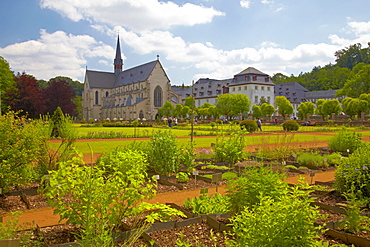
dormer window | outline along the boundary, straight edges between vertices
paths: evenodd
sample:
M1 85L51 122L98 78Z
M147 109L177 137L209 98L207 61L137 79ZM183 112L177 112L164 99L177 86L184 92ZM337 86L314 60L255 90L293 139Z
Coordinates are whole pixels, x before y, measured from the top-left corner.
M257 80L257 76L253 76L253 81L256 81Z
M269 77L266 77L265 80L265 82L269 82Z
M250 76L245 76L245 80L248 81L250 80Z

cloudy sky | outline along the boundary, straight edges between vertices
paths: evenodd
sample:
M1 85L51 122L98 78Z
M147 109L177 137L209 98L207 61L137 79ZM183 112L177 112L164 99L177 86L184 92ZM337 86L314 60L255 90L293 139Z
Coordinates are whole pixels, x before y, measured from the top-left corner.
M85 69L113 72L113 62L118 33L120 35L121 49L124 60L124 68L129 68L155 60L158 55L173 85L190 85L191 81L204 77L219 79L231 78L235 74L250 66L272 75L280 72L288 75L311 71L313 66L324 65L335 62L334 52L355 43L361 43L364 48L370 40L370 0L192 0L188 1L178 0L167 1L151 0L0 0L0 31L0 55L8 61L13 71L30 73L37 78L47 80L56 76L67 76L83 82Z

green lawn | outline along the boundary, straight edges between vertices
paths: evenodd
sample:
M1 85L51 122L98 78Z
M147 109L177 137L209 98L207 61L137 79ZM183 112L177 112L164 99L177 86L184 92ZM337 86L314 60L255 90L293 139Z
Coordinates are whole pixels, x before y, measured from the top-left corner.
M245 135L246 145L254 145L280 143L290 143L309 142L328 141L340 128L320 127L304 126L300 127L299 132L293 133L285 133L277 135L272 132L282 131L282 126L263 126L264 134L254 135ZM95 154L108 152L116 147L129 145L134 141L128 140L106 139L102 141L96 141L92 139L86 142L76 142L76 146L79 151L83 153L91 153L88 143ZM151 136L155 131L164 130L171 130L175 136L180 137L178 140L178 145L185 146L190 142L190 129L178 127L170 128L166 127L160 128L140 128L136 128L136 135L140 136L145 134ZM79 136L85 135L89 132L119 132L134 136L134 128L128 127L80 127L80 125L74 125L77 131ZM213 131L210 125L197 125L193 127L197 136L213 134L220 133L227 130L239 130L239 126L227 125L218 125ZM195 148L211 147L211 143L216 143L216 136L206 136L202 137L194 137ZM325 131L321 135L313 134L309 134L313 131ZM370 136L370 132L363 131L362 136ZM55 143L50 143L51 147L55 149L59 145ZM148 142L149 140L138 139L137 142Z

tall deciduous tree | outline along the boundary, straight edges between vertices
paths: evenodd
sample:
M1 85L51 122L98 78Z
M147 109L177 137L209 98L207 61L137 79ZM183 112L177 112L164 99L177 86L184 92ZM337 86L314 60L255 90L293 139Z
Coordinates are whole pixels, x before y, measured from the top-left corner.
M301 119L307 120L307 115L312 115L314 114L315 106L313 102L307 101L308 102L304 102L300 103L299 107L297 108L298 112L298 117Z
M331 100L326 100L323 104L323 113L330 118L332 114L338 115L342 110L342 108L339 101L337 99L333 99Z
M263 103L261 106L261 111L263 116L271 117L272 115L275 111L274 105L273 107L272 105L267 103Z
M251 102L249 98L246 95L242 94L222 94L217 97L216 101L216 105L217 113L224 116L229 119L233 117L235 117L239 114L247 113L249 111Z
M5 96L5 92L9 92L14 90L15 85L14 76L13 72L10 69L10 67L8 63L4 58L0 56L0 106L0 115L7 108L7 104L6 103L8 100L6 94Z
M292 114L294 111L294 109L289 100L284 96L276 96L275 103L278 109L278 113L283 116L284 120L286 117L286 116Z
M58 108L56 107L61 107L62 111L66 114L72 116L76 116L77 112L76 111L76 105L74 102L74 98L76 97L76 93L71 86L66 80L58 78L54 78L49 81L47 87L43 89L43 95L46 101L47 109L47 113L51 114Z
M349 97L342 99L342 105L344 113L352 117L353 117L356 115L361 115L361 112L366 112L369 108L369 103L365 100L357 99Z
M158 109L158 113L160 116L171 117L173 116L175 107L174 107L172 103L168 101L166 101L164 105Z
M40 89L39 88L36 78L30 75L23 73L22 74L18 74L15 78L16 83L15 90L9 91L5 94L7 94L8 105L15 111L23 111L20 113L26 115L29 117L34 118L38 118L40 115L45 113L45 102Z
M338 89L337 95L341 96L345 96L357 98L358 97L362 94L366 93L370 93L370 64L358 63L353 69L351 73L350 79L347 80L343 88L339 90Z
M252 108L253 116L254 118L258 118L262 116L262 114L261 107L258 105L253 105Z

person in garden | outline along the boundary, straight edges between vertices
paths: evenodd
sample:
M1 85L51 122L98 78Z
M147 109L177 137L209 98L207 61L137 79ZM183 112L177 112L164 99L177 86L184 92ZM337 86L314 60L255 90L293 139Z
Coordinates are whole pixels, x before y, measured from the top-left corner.
M172 127L172 118L170 118L172 117L168 118L167 123L168 121L168 126L171 127Z
M278 119L276 117L274 120L274 125L278 125Z
M258 117L256 121L258 129L261 131L262 131L262 125L260 117L259 119Z

